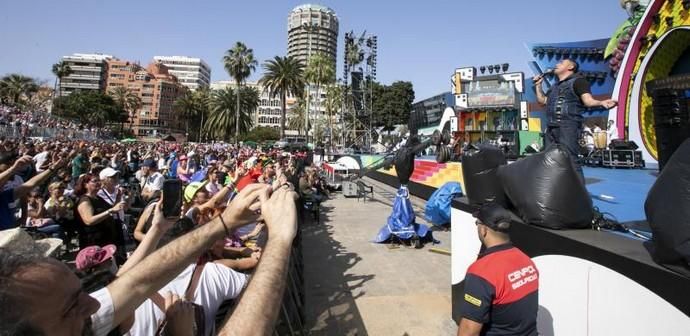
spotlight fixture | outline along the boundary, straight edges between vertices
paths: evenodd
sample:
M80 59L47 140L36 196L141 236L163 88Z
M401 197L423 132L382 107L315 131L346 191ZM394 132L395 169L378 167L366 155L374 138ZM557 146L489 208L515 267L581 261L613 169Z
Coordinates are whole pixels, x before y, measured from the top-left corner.
M666 17L665 21L666 23L669 27L673 25L673 17L669 16L670 17Z
M490 74L493 74L494 68L491 64L489 67L488 65L488 70Z
M498 73L499 73L499 72L501 68L502 67L498 64L497 64L495 65L494 66L495 72Z
M509 68L510 64L509 66L509 63L505 63L503 64L502 65L502 70L503 72L507 72Z
M479 67L481 74L484 74L486 70L486 67L484 66L480 66L480 69Z

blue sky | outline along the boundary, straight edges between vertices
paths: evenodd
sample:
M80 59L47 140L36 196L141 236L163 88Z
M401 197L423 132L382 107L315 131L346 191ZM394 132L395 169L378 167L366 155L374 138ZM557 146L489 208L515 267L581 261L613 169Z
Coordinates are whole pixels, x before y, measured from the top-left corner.
M306 2L289 0L215 0L193 1L122 0L118 1L84 0L0 0L0 75L17 72L53 82L50 68L61 56L78 52L101 52L147 64L154 55L184 55L204 58L212 68L212 81L230 78L222 69L221 56L237 40L243 41L255 50L255 56L261 61L286 53L287 37L287 15L292 8ZM396 80L408 80L413 82L418 100L450 89L450 75L458 67L509 62L513 70L529 71L526 63L532 58L523 45L527 42L552 42L575 41L609 37L626 16L616 0L428 0L422 1L333 0L318 2L334 9L340 18L338 75L342 75L342 37L345 32L366 30L379 36L378 80L386 84ZM260 78L260 69L253 79Z

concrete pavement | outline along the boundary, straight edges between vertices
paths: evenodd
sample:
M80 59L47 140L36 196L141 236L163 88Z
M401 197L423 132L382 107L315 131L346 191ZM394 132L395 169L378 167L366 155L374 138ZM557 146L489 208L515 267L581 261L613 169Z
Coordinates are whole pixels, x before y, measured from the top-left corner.
M313 335L454 335L457 329L451 318L451 256L429 252L432 246L450 251L450 232L434 231L434 237L442 242L437 245L428 244L419 250L403 246L396 248L371 242L390 214L396 190L367 178L366 182L374 186L374 200L346 199L339 193L323 204L320 223L306 223L303 229L303 247L307 326ZM418 223L423 223L423 200L413 198Z

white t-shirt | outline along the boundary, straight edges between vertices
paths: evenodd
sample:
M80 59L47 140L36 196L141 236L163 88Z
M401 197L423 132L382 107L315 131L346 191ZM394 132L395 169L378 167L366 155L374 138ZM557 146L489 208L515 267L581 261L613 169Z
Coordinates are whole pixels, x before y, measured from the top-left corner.
M43 172L44 169L41 168L47 160L48 158L48 154L50 154L46 151L44 151L32 157L34 162L35 162L35 166L36 170L38 173Z
M162 189L165 178L162 174L158 172L155 172L148 177L147 177L146 181L144 185L144 189L148 189L150 191L158 191Z
M614 125L607 130L607 134L608 140L609 142L613 140L617 140L618 138L618 132L616 127Z
M221 304L226 300L238 297L248 282L249 276L235 271L228 267L214 263L206 263L199 281L195 294L193 302L204 307L206 335L214 334L215 316ZM134 336L147 335L153 335L165 314L148 298L144 303L135 310L135 320L133 326L126 335ZM173 280L157 292L162 295L171 292L183 297L192 276L195 265L191 264Z
M114 206L117 200L118 194L118 189L116 188L114 193L112 193L108 192L105 188L101 188L97 193L97 196L106 201L109 205ZM123 220L124 220L125 216L124 208L118 212L117 217L118 219Z
M100 303L100 306L97 312L91 316L92 323L91 328L95 336L105 336L111 331L114 318L114 308L111 296L106 286L96 292L88 294Z

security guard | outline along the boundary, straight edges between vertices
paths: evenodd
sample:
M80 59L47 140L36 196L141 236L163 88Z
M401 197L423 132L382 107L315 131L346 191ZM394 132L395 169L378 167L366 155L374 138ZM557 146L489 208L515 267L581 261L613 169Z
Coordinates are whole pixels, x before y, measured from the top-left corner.
M498 204L490 204L483 207L475 214L478 236L484 248L476 261L468 268L464 283L464 292L461 307L461 319L458 330L457 336L480 335L537 335L536 323L538 307L539 274L535 265L529 257L511 244L508 232L513 215Z
M586 108L602 107L606 109L610 109L616 106L617 102L611 99L599 100L592 98L590 84L585 78L578 76L579 66L576 61L569 59L564 59L555 66L553 74L558 78L558 82L550 90L547 95L544 94L542 86L544 75L537 76L533 78L536 89L537 100L540 104L545 105L548 124L545 136L545 142L546 148L552 143L562 144L570 154L580 175L584 178L578 157L580 151L579 140L583 127L583 113Z

